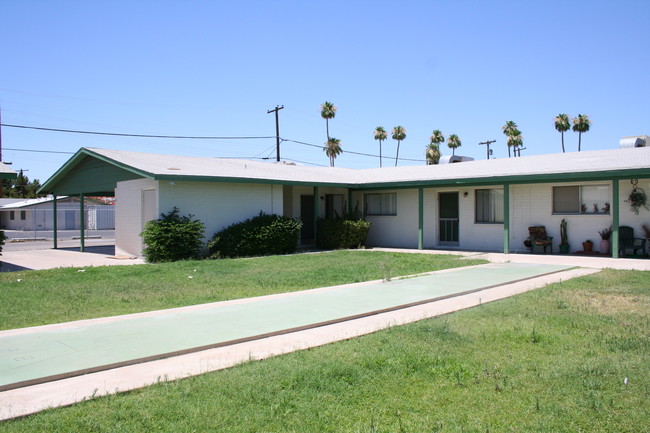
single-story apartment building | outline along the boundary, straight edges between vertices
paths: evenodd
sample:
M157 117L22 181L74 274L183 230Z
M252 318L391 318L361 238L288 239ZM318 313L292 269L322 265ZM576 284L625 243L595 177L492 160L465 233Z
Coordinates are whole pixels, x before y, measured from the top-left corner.
M56 220L58 230L80 230L82 217L79 197L60 196L56 200L57 218L54 218L54 196L48 196L34 199L0 199L0 228L8 230L28 230L33 231L52 230ZM98 200L87 198L84 202L84 214L85 228L92 230L114 230L114 207Z
M357 169L330 167L307 167L290 164L214 158L154 154L83 147L44 184L40 191L56 195L115 196L116 254L141 255L142 245L140 234L146 222L177 207L184 214L191 214L205 224L207 238L226 226L264 212L300 218L305 222L300 239L306 243L315 237L315 218L330 216L358 207L372 224L367 242L371 246L415 248L452 248L523 253L530 226L543 225L554 239L553 251L557 253L560 240L560 221L567 220L570 251L582 250L581 242L589 239L598 244L600 230L613 226L612 249L614 257L618 257L618 226L633 226L636 236L642 236L642 224L650 224L650 213L642 207L635 213L626 202L633 189L650 191L650 147L637 147L608 150L577 152L464 162L449 164Z

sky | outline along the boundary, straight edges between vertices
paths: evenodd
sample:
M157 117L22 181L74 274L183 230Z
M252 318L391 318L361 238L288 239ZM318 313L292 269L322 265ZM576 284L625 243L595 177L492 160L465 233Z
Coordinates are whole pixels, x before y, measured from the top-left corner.
M379 143L372 138L375 127L405 126L408 137L401 143L399 165L424 165L424 150L434 129L459 136L463 145L455 153L485 160L487 147L477 144L492 139L493 158L508 158L506 139L501 130L506 121L515 121L522 133L526 155L562 152L560 135L554 128L554 117L561 113L589 115L593 125L582 137L582 150L615 149L622 136L650 134L650 4L647 0L589 1L433 1L305 1L57 0L0 0L0 107L2 126L2 159L32 179L47 180L81 147L88 147L210 157L275 158L275 117L267 111L283 105L279 112L280 138L282 159L310 166L330 164L322 148L327 138L319 106L329 100L337 106L336 117L329 122L330 135L340 139L343 152L336 160L336 167L363 168L379 166ZM122 137L67 133L18 128L7 125L127 134L270 138L213 140ZM389 137L382 145L383 166L394 166L397 143ZM578 133L565 132L566 150L577 151ZM443 156L452 153L443 143Z

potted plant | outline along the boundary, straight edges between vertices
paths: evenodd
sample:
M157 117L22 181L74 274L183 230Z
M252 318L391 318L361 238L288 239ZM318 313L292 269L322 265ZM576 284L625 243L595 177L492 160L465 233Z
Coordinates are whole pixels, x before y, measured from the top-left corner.
M591 252L593 249L593 243L591 240L587 240L584 242L582 242L583 250L585 252Z
M601 238L600 247L600 253L603 254L609 254L611 245L610 240L612 233L612 226L609 227L603 230L599 231L599 234Z
M570 246L569 245L568 240L567 227L567 223L565 219L562 219L560 226L561 242L559 246L560 253L563 254L568 254Z
M637 215L639 214L639 209L642 207L648 210L647 201L647 197L643 189L637 186L639 180L635 179L632 179L631 182L633 189L625 202L630 205L630 210Z

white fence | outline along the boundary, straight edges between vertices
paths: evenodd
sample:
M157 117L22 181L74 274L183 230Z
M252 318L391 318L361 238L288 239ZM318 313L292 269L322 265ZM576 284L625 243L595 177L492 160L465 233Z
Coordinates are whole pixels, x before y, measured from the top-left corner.
M10 230L31 230L35 231L44 230L53 230L54 224L54 212L52 208L41 208L19 209L5 209L0 212L0 225L3 229ZM115 210L114 206L103 206L91 205L84 208L84 227L89 230L111 230L115 228ZM80 229L80 209L57 207L57 230L75 230Z

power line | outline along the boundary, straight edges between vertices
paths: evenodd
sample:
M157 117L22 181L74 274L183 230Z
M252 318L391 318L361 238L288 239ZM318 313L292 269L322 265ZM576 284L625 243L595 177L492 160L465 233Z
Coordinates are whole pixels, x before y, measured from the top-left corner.
M73 130L52 128L38 127L22 125L8 124L1 123L0 126L16 128L38 130L55 132L85 134L93 135L116 136L126 137L149 138L183 139L221 140L250 139L264 139L275 138L275 136L206 136L186 136L164 135L132 134L121 133L103 132L91 131Z
M74 154L75 152L54 151L41 150L29 149L6 148L5 148L3 149L8 150L23 152L45 153L60 154Z
M282 141L292 142L295 143L312 147L320 148L324 148L323 147L322 145L317 145L312 143L308 143L295 140L287 139L282 139ZM379 155L363 153L359 152L349 151L345 150L347 151L343 151L346 153L363 156L378 158L380 157ZM419 159L399 158L399 160L409 161L422 162L422 161L423 160Z

